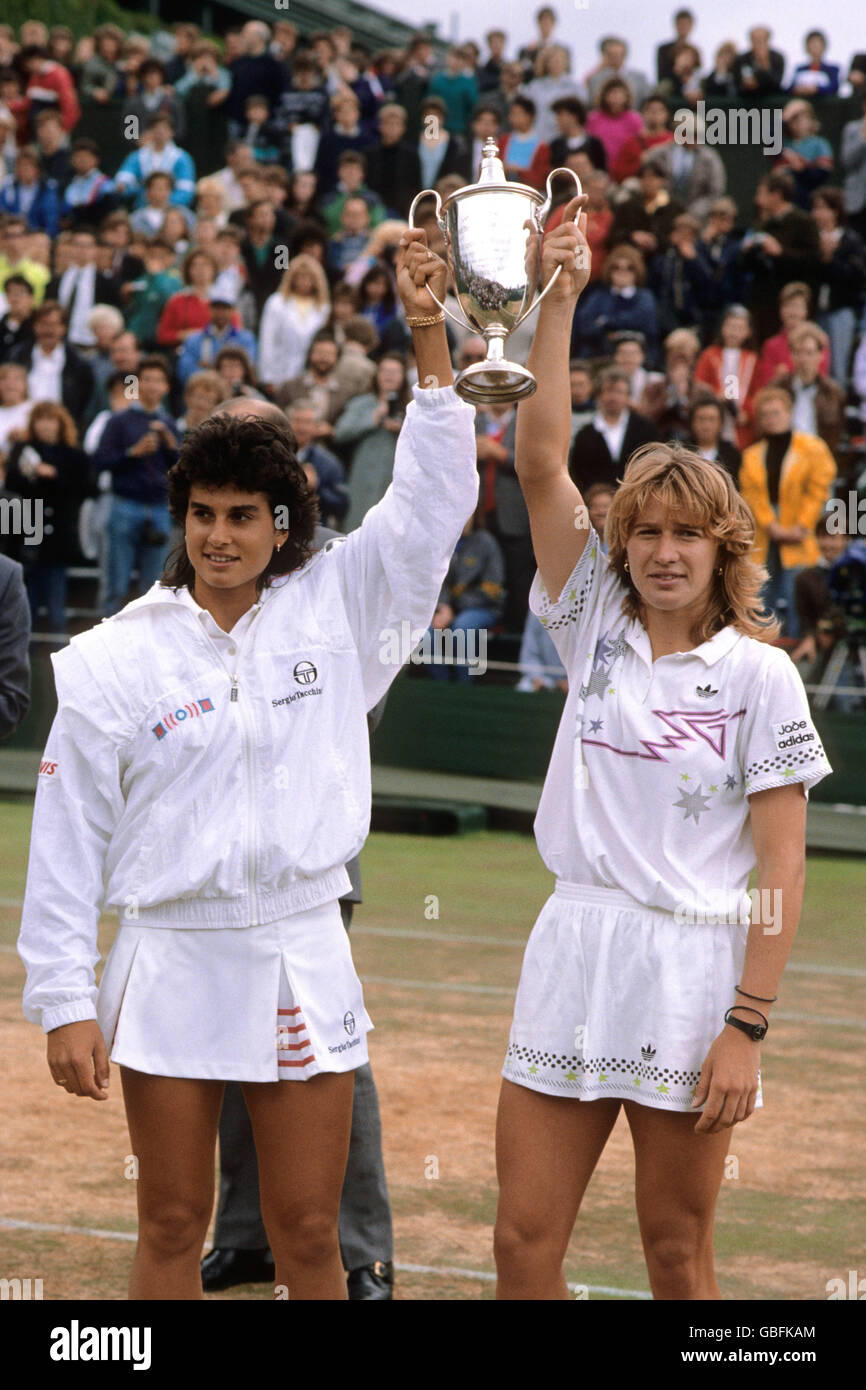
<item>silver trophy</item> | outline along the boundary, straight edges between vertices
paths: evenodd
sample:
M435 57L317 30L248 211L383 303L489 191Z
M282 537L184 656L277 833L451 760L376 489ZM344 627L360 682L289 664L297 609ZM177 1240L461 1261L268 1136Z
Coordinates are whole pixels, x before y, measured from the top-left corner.
M473 404L517 401L533 395L538 381L527 367L504 358L504 340L540 303L561 272L558 266L546 288L536 297L540 277L542 226L552 204L551 182L561 173L573 177L579 196L583 189L575 171L559 167L548 175L545 198L535 188L507 180L494 137L485 141L478 183L456 190L443 204L438 193L428 188L414 198L409 213L409 226L414 227L415 208L424 198L435 198L438 224L445 238L455 295L466 319L463 323L430 292L439 307L455 322L484 337L488 356L459 373L454 384L459 396Z

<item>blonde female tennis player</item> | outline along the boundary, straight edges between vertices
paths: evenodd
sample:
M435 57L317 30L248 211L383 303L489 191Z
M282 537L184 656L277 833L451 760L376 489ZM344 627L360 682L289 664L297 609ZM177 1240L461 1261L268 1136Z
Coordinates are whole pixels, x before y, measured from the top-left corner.
M28 970L23 1010L48 1033L48 1064L55 1083L73 1095L106 1099L110 1059L119 1064L133 1151L138 1159L139 1239L130 1282L130 1298L201 1299L200 1255L213 1200L215 1139L225 1080L241 1081L256 1138L264 1218L280 1284L293 1300L346 1298L336 1227L350 1131L354 1069L367 1061L368 1019L337 902L350 886L343 865L360 850L369 828L370 774L366 716L397 673L386 657L403 622L427 629L455 545L478 498L473 409L456 398L443 322L425 284L444 297L446 266L427 251L424 232L406 231L398 255L398 285L413 335L420 378L397 447L392 486L357 531L309 558L315 511L284 431L265 420L216 415L188 437L169 479L169 505L185 539L154 588L53 657L59 707L41 763L19 948ZM96 991L97 926L102 908L117 910L122 924Z
M719 1298L713 1267L713 1216L731 1128L760 1105L759 1053L800 912L804 873L805 792L831 770L812 724L801 679L786 653L762 640L772 635L758 598L763 573L750 559L754 523L725 471L680 446L647 445L633 455L607 517L605 556L566 465L569 445L569 336L575 301L587 281L589 259L583 231L568 220L545 240L542 279L565 267L541 308L529 364L540 382L537 394L518 408L516 466L527 502L538 569L529 604L548 629L569 674L569 691L536 821L538 848L557 881L528 941L504 1068L497 1131L500 1200L495 1241L501 1299L565 1298L562 1262L585 1189L621 1108L625 1110L635 1149L637 1210L652 1291L659 1300ZM751 903L745 890L756 863L758 896Z

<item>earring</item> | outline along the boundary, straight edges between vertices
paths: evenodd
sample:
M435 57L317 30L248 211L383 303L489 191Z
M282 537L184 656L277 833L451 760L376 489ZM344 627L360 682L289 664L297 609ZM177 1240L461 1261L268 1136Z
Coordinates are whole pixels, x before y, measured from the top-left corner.
M627 574L629 571L629 565L628 561L624 561L624 570Z
M722 576L724 572L724 570L722 566L720 566L717 571L718 576Z

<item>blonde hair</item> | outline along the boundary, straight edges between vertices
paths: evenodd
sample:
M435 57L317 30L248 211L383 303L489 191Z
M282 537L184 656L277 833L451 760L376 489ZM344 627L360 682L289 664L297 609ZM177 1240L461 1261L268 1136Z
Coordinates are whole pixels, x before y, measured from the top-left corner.
M797 349L801 343L807 339L815 340L822 354L829 344L828 334L816 323L808 321L797 326L790 334L788 340L790 349Z
M408 227L408 222L395 219L389 219L382 222L372 231L362 254L365 257L373 257L378 259L386 249L397 245L403 233Z
M200 199L203 194L214 193L220 198L220 211L226 212L228 200L225 187L220 179L213 176L204 176L197 181L196 188L196 198Z
M720 545L714 571L721 565L722 574L713 573L711 593L696 630L699 645L727 626L759 640L773 640L780 628L774 617L765 614L760 593L768 572L750 558L756 527L751 513L726 470L681 444L650 443L636 450L628 462L622 483L612 501L605 525L609 565L626 589L622 607L625 615L643 622L643 602L626 568L626 545L648 503L658 502L666 511L680 513Z
M305 270L313 277L315 284L313 297L320 309L330 305L330 296L327 280L322 266L313 256L306 254L300 254L292 259L285 271L277 292L286 300L292 292L293 281L298 272Z
M666 356L673 354L680 356L686 356L694 361L700 352L700 340L698 336L693 330L686 328L677 328L670 332L663 342Z
M92 310L87 320L87 327L94 333L99 325L104 325L113 331L115 336L124 330L125 323L122 313L114 306L102 303L97 303Z

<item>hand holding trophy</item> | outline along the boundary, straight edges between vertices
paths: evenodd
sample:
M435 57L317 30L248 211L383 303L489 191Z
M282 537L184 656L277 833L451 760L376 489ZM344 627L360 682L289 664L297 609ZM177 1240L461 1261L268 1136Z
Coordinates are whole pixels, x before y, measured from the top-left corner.
M428 197L436 198L438 223L445 237L455 292L465 318L464 326L483 336L487 344L486 360L471 365L459 374L455 383L458 394L473 404L522 400L536 391L537 381L529 369L504 357L504 340L553 288L562 273L558 266L540 294L542 227L552 202L551 181L560 174L571 175L582 198L582 188L577 174L567 168L554 170L547 178L547 198L527 185L507 182L495 139L485 141L478 183L457 190L443 205L437 192L427 189L414 198L408 218L412 228L417 203ZM461 323L436 294L430 291L439 306L456 322Z
M396 264L398 291L408 318L440 315L440 299L444 299L447 285L448 267L441 259L428 249L425 232L420 229L409 229L402 234L397 253Z

